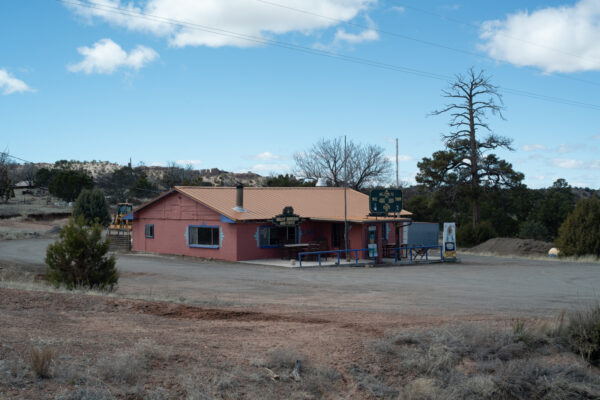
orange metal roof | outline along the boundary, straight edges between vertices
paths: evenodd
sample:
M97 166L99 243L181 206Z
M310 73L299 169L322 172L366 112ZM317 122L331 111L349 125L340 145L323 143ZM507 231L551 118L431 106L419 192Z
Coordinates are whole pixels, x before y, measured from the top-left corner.
M309 218L313 220L344 221L344 188L334 187L244 187L244 208L246 212L235 211L236 187L215 187L177 186L173 189L201 203L227 217L235 221L260 220L271 219L276 215L281 214L284 207L293 206L295 214L303 218ZM347 192L348 220L354 222L362 222L375 221L375 217L369 217L369 196L348 188ZM377 218L378 221L404 219L410 217L412 213L402 210L400 217ZM140 211L145 205L135 210Z

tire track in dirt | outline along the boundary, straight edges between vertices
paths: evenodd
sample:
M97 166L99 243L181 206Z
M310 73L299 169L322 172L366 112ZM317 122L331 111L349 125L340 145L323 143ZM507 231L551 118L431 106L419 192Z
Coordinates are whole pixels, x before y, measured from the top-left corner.
M203 320L222 320L241 321L245 322L252 321L281 322L287 322L309 324L325 324L333 322L325 319L303 316L273 314L253 311L245 311L207 308L177 304L171 304L152 302L148 302L140 304L135 304L132 308L141 313L169 318Z

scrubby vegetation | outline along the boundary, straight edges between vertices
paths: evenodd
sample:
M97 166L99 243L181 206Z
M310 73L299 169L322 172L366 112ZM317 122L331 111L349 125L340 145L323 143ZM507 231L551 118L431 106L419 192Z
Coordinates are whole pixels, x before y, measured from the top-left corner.
M79 195L83 189L91 189L94 185L92 177L82 170L73 170L61 169L55 173L49 183L49 190L51 194L65 201L70 202L74 201Z
M47 347L39 349L40 348L32 348L30 352L28 360L31 370L35 373L37 377L42 378L51 378L51 367L53 362L54 354L53 350Z
M73 217L76 218L83 217L88 225L96 222L104 226L108 224L111 220L105 196L102 190L98 189L83 189L73 206Z
M466 188L460 185L427 188L423 186L411 187L404 190L404 208L413 212L415 221L434 222L455 221L457 225L457 239L460 246L469 246L478 244L492 237L516 237L548 241L556 239L560 227L574 208L577 201L588 199L600 195L600 191L587 188L573 188L563 179L558 179L550 187L543 189L531 189L523 185L510 188L483 188L480 194L480 211L481 223L473 228L472 219L472 207L465 192Z
M560 333L572 350L579 354L590 363L596 366L600 366L600 305L597 305L571 313L569 317L566 329Z
M562 255L569 256L593 255L600 258L600 199L596 197L592 197L578 202L574 210L568 216L560 228L558 237L556 243Z
M467 324L417 332L398 332L368 343L373 353L372 368L364 369L354 366L349 370L363 389L376 397L407 399L595 399L600 397L600 379L598 374L569 351L574 350L580 355L582 349L599 349L589 344L599 339L590 339L590 332L597 332L598 326L589 330L591 321L598 323L598 315L591 319L588 314L582 318L575 313L568 318L566 324L562 318L554 325L529 326L525 321L514 321L512 327L483 327L479 325ZM571 332L580 332L582 319L586 328L586 334L576 336Z
M104 290L112 290L117 283L119 274L115 266L116 261L113 255L107 256L110 241L102 239L102 226L96 223L90 226L86 224L86 220L81 216L75 219L71 219L69 223L62 228L59 240L48 246L45 261L47 265L46 278L48 282L56 286L64 285L68 288L74 288L80 286Z

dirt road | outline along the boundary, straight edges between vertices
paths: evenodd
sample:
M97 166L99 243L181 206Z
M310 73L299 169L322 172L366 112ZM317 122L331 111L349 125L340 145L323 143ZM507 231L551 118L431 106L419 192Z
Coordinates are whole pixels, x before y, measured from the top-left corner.
M171 257L140 255L118 255L118 267L122 273L118 292L129 295L143 295L215 303L226 302L238 305L299 307L307 309L353 310L391 312L404 314L440 316L477 314L503 316L549 316L564 308L569 309L596 300L599 294L600 280L600 265L551 261L475 256L463 256L460 264L439 264L404 267L307 269L303 270ZM51 240L0 241L0 262L42 266L45 249Z

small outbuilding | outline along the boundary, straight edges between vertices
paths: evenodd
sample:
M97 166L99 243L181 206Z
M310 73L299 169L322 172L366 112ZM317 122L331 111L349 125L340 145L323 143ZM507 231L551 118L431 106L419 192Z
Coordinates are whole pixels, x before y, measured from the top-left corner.
M380 260L385 250L402 243L403 227L410 221L411 213L404 210L391 217L374 217L369 215L369 196L348 188L344 202L344 188L322 187L198 187L177 186L133 211L128 218L132 219L132 250L165 254L183 255L236 261L275 258L292 258L300 251L345 249L344 232L345 210L349 228L349 249L377 248L377 256ZM358 257L369 258L367 252L361 251Z

